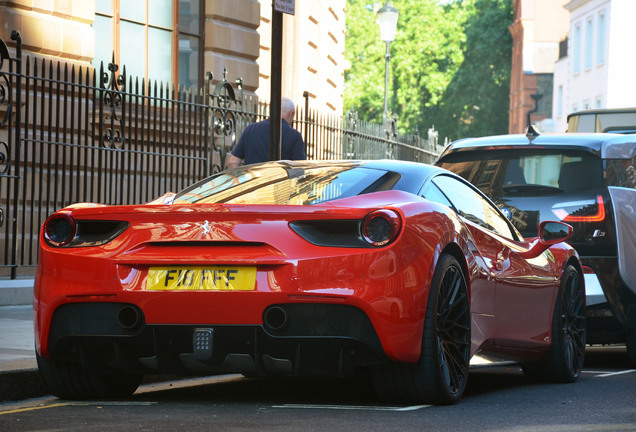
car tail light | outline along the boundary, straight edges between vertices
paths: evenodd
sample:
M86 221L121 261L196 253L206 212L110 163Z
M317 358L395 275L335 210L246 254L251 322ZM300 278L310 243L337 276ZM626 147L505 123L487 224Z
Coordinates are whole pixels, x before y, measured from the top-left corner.
M371 245L377 247L384 246L394 241L398 236L401 230L402 222L400 215L395 211L383 209L384 210L377 210L369 214L364 220L361 227L361 233L364 240Z
M129 227L129 223L121 221L85 220L75 220L70 215L63 213L53 214L43 225L43 233L45 241L51 246L56 247L78 247L99 246L109 242L118 236Z
M595 272L591 267L587 266L582 266L583 273L586 274L595 274Z
M68 245L75 237L77 226L74 220L69 215L61 213L63 214L55 214L46 220L43 227L43 234L46 241L50 246L61 247Z
M581 202L567 203L561 204L562 208L553 208L552 212L564 222L602 222L605 218L605 209L603 197L599 195L593 200Z

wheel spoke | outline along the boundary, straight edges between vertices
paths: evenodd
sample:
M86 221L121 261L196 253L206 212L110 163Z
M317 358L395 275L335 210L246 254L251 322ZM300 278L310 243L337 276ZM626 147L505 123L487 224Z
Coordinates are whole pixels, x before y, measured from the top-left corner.
M444 275L440 288L437 311L437 338L439 366L441 370L442 377L451 392L456 392L460 390L467 374L468 360L470 345L470 330L469 325L470 319L469 304L464 282L460 272L456 267L449 267Z
M461 352L455 346L439 341L440 353L440 363L445 381L451 390L454 392L458 390L460 386L465 373L466 365L465 360Z
M580 279L577 273L571 272L565 284L563 293L562 308L563 312L561 316L563 336L565 342L563 346L564 351L564 360L573 373L578 373L581 369L584 356L585 346L585 337L586 333L584 312L584 297Z

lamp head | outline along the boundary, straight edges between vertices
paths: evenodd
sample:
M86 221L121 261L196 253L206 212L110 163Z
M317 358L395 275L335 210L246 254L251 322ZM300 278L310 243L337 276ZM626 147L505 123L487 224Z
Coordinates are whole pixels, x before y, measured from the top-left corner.
M380 27L380 31L381 39L386 42L391 42L395 40L395 36L396 32L398 16L398 9L391 5L389 0L387 0L386 4L381 8L377 11L378 17L378 22Z

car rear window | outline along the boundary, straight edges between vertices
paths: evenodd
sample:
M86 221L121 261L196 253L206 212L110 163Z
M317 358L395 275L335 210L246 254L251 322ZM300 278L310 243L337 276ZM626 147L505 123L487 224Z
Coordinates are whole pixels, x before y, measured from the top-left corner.
M392 189L400 178L399 174L389 171L344 165L335 165L307 168L292 168L281 165L253 166L252 167L220 173L204 180L188 188L176 195L174 204L195 203L267 204L286 205L313 205L332 200L378 191Z
M458 174L476 186L492 199L519 196L544 196L575 193L603 187L602 160L594 155L586 152L533 149L524 150L515 148L510 150L464 151L449 154L439 161L438 165Z

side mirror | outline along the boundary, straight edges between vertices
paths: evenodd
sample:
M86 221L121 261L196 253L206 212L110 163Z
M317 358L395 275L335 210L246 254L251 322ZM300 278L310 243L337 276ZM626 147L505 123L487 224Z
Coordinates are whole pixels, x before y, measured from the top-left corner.
M572 226L565 223L553 221L545 221L540 224L538 232L540 242L550 245L556 244L568 240L572 236L573 230Z
M521 254L522 257L529 259L537 257L552 245L568 240L572 236L573 230L572 226L561 222L551 221L544 221L539 225L538 234L538 239L529 250Z

